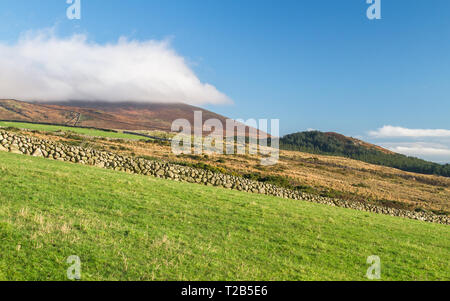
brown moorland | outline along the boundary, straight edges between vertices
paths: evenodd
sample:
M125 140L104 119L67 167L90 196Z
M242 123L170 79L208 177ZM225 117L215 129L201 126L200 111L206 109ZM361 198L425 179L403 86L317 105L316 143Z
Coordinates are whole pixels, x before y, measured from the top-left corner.
M226 130L225 126L228 118L201 108L181 103L165 104L160 103L112 102L74 101L69 102L37 103L26 102L15 100L0 100L0 120L41 123L74 126L100 128L101 129L116 129L134 131L140 131L144 130L151 131L156 130L170 132L173 121L177 119L187 119L194 127L194 111L201 111L203 121L210 119L218 119L224 126L224 131ZM246 132L248 135L248 127L246 127Z

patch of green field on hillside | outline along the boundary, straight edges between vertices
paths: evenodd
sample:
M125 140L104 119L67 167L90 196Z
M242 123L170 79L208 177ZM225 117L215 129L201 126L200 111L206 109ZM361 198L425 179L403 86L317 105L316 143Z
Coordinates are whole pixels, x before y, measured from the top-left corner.
M10 122L0 121L0 127L12 127L22 129L35 130L39 131L52 132L62 131L67 132L71 132L84 135L96 137L104 137L121 139L148 140L148 138L143 137L135 135L120 133L122 132L115 132L105 131L97 129L83 128L62 126L58 125L52 125L38 124L15 122Z
M66 280L67 258L72 255L80 256L82 263L82 280L366 280L365 275L369 265L365 262L369 255L378 255L381 259L381 280L450 280L450 227L446 226L322 205L192 184L171 181L39 158L0 152L0 280Z

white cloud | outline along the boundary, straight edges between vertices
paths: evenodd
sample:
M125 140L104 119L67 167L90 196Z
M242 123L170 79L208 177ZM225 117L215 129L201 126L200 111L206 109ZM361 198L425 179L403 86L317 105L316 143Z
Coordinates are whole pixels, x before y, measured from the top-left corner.
M410 129L401 127L397 127L388 125L381 128L375 131L369 131L369 135L376 138L392 138L407 137L411 138L430 137L450 137L450 130L442 129Z
M450 143L446 143L449 141L443 140L438 142L430 141L423 141L417 142L418 141L410 142L399 142L397 141L376 143L379 145L391 151L409 156L421 158L426 160L435 162L440 163L450 163Z
M14 45L0 43L0 98L10 98L22 100L49 101L88 100L158 102L182 102L195 105L231 103L230 99L210 84L202 83L186 63L184 59L173 50L167 41L132 41L122 38L116 43L103 45L89 42L85 35L75 35L69 38L59 38L50 33L26 34Z
M399 146L397 147L392 149L393 151L404 154L414 156L423 156L427 155L440 156L450 156L450 149L429 148L425 147L403 147Z
M370 130L369 135L373 143L377 144L394 152L423 159L440 163L450 163L450 130L444 129L411 129L403 127L397 127L388 125L371 132Z
M436 146L432 144L422 143L412 144L407 145L403 144L397 145L386 146L389 150L407 155L416 156L450 156L450 149L443 146Z

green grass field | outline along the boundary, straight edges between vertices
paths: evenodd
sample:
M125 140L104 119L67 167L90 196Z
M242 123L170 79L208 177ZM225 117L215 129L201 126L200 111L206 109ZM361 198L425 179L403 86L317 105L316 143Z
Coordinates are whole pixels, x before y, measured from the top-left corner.
M82 262L82 280L366 280L367 256L378 255L381 259L381 280L450 280L450 230L448 226L386 216L310 203L265 196L123 173L104 169L0 152L0 280L66 280L67 256L78 255Z
M0 121L0 127L12 127L22 129L35 130L39 131L52 132L62 131L96 137L104 137L121 139L148 140L148 138L143 137L135 135L105 131L101 130L86 128L69 127L60 125L52 125L38 124L15 122L10 122Z

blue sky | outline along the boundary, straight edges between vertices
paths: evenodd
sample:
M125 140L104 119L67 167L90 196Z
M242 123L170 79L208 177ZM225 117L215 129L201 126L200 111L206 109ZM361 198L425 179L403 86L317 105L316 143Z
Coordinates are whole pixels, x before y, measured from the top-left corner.
M281 134L310 129L338 132L370 141L409 154L441 162L450 162L450 139L444 131L441 136L408 135L402 136L403 131L386 132L382 135L373 134L378 129L388 125L408 129L450 129L449 115L450 109L450 0L382 0L382 20L370 20L365 16L368 5L365 0L292 0L269 1L263 0L163 0L159 1L143 0L82 0L82 20L68 20L66 16L66 0L0 0L0 42L13 45L25 31L54 28L59 37L68 37L76 33L86 34L89 40L100 44L115 43L121 35L137 41L168 40L173 50L185 60L201 81L212 85L232 100L234 104L220 105L209 104L204 107L233 118L280 118Z

